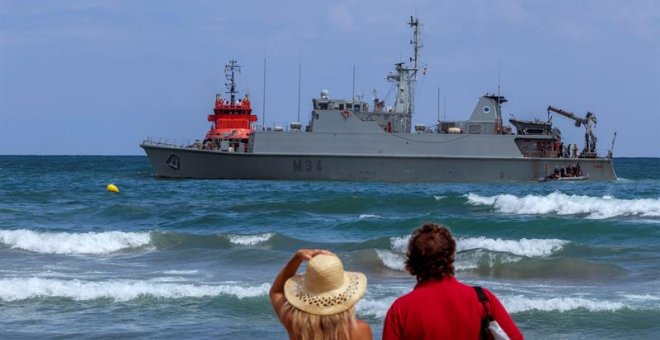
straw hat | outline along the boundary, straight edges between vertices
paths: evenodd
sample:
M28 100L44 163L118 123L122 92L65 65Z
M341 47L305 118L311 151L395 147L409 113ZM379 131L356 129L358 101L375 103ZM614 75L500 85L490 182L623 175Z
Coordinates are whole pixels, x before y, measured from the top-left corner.
M285 282L284 291L287 301L295 307L310 314L321 315L332 315L348 310L363 296L366 290L367 278L362 272L345 272L341 261L337 256L320 254L313 257L309 262L305 273L290 278Z

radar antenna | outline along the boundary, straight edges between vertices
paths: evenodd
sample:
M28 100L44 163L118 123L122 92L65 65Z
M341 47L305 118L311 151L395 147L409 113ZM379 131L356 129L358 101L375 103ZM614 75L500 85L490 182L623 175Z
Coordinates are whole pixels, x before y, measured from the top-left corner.
M408 111L410 112L410 116L412 116L414 110L415 88L417 78L418 66L418 62L420 50L423 46L420 40L420 26L418 18L411 16L410 19L409 25L413 30L413 39L410 43L413 47L413 57L410 58L410 62L412 63L412 69L410 69L411 72L408 80L410 89L410 95L409 106Z
M225 69L224 70L227 81L225 84L228 90L226 93L230 95L230 105L236 105L236 96L234 96L238 93L236 90L236 86L235 73L240 73L240 67L235 59L229 60L229 64L225 65Z

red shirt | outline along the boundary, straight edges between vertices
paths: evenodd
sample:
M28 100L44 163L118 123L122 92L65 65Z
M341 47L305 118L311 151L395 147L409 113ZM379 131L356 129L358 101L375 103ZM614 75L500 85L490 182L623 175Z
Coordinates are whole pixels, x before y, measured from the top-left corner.
M461 283L452 275L439 280L430 280L418 283L411 292L397 299L389 309L384 323L383 340L400 339L464 339L475 340L479 339L480 329L480 322L484 314L483 307L473 287ZM498 299L490 291L483 289L489 300L488 305L492 316L512 340L517 339L524 339L522 334Z

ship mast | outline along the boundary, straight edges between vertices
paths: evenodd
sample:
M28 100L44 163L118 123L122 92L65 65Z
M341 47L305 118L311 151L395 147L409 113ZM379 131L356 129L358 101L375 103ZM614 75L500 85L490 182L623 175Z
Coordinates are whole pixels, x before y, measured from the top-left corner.
M241 66L237 64L237 61L233 59L229 61L229 64L225 65L225 70L224 70L227 81L225 84L229 92L224 92L230 95L230 105L236 105L236 94L238 93L236 90L235 73L240 71Z
M410 69L411 73L408 80L409 84L410 91L410 95L409 108L410 116L412 116L414 109L415 86L417 78L419 52L422 46L420 39L420 31L419 22L418 18L413 18L411 15L409 25L414 31L413 35L413 39L410 44L413 45L413 56L409 61L413 63L413 67L414 68Z
M413 30L413 39L409 42L413 47L413 56L408 59L411 65L407 65L403 62L395 64L396 74L390 74L386 79L397 84L397 97L394 106L394 111L400 113L404 116L403 131L410 132L412 127L412 117L414 109L415 86L417 78L419 51L423 46L420 40L420 30L419 19L411 17L408 24Z

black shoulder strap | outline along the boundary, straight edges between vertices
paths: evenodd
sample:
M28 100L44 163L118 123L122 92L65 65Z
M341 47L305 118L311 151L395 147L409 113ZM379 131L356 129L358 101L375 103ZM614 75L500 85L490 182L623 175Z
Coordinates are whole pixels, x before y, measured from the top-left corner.
M482 287L476 286L473 287L477 294L479 300L482 304L484 309L484 314L481 320L480 336L479 340L487 340L491 339L489 329L488 330L489 325L492 320L487 304L489 300Z
M475 286L472 288L474 288L480 301L483 303L484 303L489 301L488 298L483 290L483 288L479 286Z

